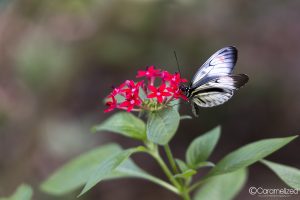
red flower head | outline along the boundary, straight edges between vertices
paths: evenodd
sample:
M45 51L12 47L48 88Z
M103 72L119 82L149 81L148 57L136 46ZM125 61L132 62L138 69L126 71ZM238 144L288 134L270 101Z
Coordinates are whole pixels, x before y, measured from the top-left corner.
M164 98L172 95L171 94L171 93L165 91L166 87L166 86L167 85L163 84L158 88L157 88L153 86L149 85L149 91L150 89L152 93L147 96L149 98L157 98L157 101L160 103L162 103Z
M167 71L162 71L159 69L155 69L153 65L144 70L138 71L137 77L145 77L148 79L148 83L146 84L142 81L136 83L132 80L128 80L123 83L118 87L114 88L108 97L110 100L105 104L109 107L103 112L109 112L117 108L128 111L128 112L133 111L149 110L162 109L165 107L174 99L183 98L181 99L187 100L187 97L183 94L179 88L179 85L184 82L187 82L187 80L181 78L179 73L172 74ZM153 86L156 78L160 78L162 84L157 87ZM121 100L117 100L116 96L122 96ZM148 101L154 98L158 101Z

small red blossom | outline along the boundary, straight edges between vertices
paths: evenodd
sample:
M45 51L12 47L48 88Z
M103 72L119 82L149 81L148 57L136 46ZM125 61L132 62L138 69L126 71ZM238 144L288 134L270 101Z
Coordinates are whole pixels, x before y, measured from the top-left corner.
M153 86L149 85L151 86L148 87L149 89L152 93L147 96L149 98L157 98L157 101L160 103L162 103L165 96L166 97L171 96L171 93L165 91L166 87L165 83L164 85L163 83L161 86L157 88Z
M177 87L168 87L167 90L171 93L172 93L174 98L177 99L182 98L184 100L188 101L188 99L181 90Z
M105 114L107 112L109 112L113 110L117 107L117 102L114 96L111 95L107 97L112 99L111 100L106 102L106 105L109 106L105 111L104 109Z
M125 97L133 95L138 96L140 87L142 86L143 82L143 81L138 82L135 84L133 80L128 80L126 81L125 82L126 86L127 84L127 88L122 90L122 92L125 92L125 96L127 96Z
M124 109L124 108L128 111L126 112L130 112L135 106L140 106L142 102L141 101L139 98L140 97L137 97L134 95L131 96L126 98L127 99L118 106L118 107Z
M162 71L161 73L161 77L164 82L168 81L172 81L171 80L173 76L172 74L171 74L167 71Z
M158 69L156 70L154 66L149 66L151 67L147 67L146 71L142 70L139 70L137 75L136 77L138 78L145 77L149 78L156 77L160 75L160 70Z
M186 79L182 79L180 75L180 73L176 73L169 79L171 80L169 80L172 85L177 85L177 87L180 83L184 83L188 81Z
M113 90L110 95L112 96L116 96L116 95L121 93L121 91L125 86L124 82L123 84L122 84L118 87L113 87Z

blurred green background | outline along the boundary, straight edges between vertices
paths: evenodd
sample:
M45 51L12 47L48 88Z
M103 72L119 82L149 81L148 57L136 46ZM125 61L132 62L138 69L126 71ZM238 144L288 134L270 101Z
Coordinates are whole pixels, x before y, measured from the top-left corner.
M198 119L183 121L177 134L171 144L176 156L183 158L185 149L193 138L219 124L222 124L222 137L211 161L216 161L229 152L247 143L264 138L279 137L298 134L300 129L300 62L299 58L300 52L300 0L282 1L278 0L250 1L228 0L224 1L208 0L71 0L0 0L0 196L6 196L12 193L20 183L27 182L34 187L34 199L52 200L61 199L75 199L78 192L62 197L55 197L45 194L38 190L38 185L56 169L68 160L96 146L110 142L120 142L124 148L138 144L125 138L107 133L91 134L89 129L112 114L103 114L104 106L101 101L111 91L111 85L117 85L127 79L134 79L137 70L153 64L168 71L176 71L176 62L172 51L176 50L184 77L189 79L206 59L217 50L228 45L235 45L239 50L239 58L236 69L236 73L247 73L251 80L232 100L222 106L209 109L202 109ZM174 195L153 184L139 180L126 180L104 182L80 199L89 200L112 200L119 199L126 200L178 199ZM250 186L261 186L267 188L279 188L285 185L267 169L258 164L251 167L249 179L247 185L237 199L256 199L247 193ZM271 160L300 168L299 149L299 139L270 157ZM162 176L156 163L147 157L138 155L133 158L142 166L155 175ZM181 113L192 114L189 105L184 103L181 107Z

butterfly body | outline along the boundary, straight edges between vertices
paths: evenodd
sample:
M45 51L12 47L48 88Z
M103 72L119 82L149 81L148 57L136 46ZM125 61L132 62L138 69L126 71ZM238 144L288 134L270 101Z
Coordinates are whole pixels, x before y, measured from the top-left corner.
M226 102L233 96L234 92L247 83L249 79L247 75L243 74L233 74L233 70L235 65L237 61L237 48L229 46L219 50L208 59L197 71L189 85L189 86L180 85L180 90L184 93L191 103L193 114L198 117L199 107L212 107L220 105Z

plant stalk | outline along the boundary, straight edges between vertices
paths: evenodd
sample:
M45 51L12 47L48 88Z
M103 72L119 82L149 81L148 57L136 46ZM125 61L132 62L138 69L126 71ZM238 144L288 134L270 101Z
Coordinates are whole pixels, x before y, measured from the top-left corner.
M161 157L157 149L155 152L151 151L150 153L150 151L148 152L158 163L170 181L177 189L181 189L181 186L174 177L172 173Z
M181 195L183 199L184 200L191 200L190 194L189 193L186 187L182 192Z
M179 174L179 170L178 169L175 161L171 150L168 144L166 144L165 146L164 144L164 149L170 164L172 168L174 173L177 174Z

